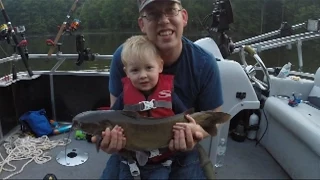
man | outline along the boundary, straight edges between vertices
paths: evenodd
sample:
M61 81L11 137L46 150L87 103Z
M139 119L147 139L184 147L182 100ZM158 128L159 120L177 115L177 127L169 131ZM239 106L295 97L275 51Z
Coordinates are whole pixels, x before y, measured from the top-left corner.
M223 104L222 93L219 71L215 58L210 54L183 36L183 30L188 21L188 14L186 10L182 8L180 0L138 0L138 4L140 16L138 19L138 23L141 30L157 47L164 62L163 74L175 74L174 86L174 90L186 107L189 108L194 107L196 111L208 110L221 111L221 105ZM190 128L186 126L185 130L174 131L174 136L169 145L169 148L174 151L180 151L172 164L172 171L170 175L170 179L175 179L179 178L188 179L201 179L205 178L199 163L198 151L194 147L197 142L208 136L208 134L199 132L192 134ZM103 179L116 179L120 162L118 154L113 154L119 151L125 146L126 140L121 127L117 126L113 129L107 129L102 133L103 139L101 146L102 150L112 155L109 160L106 168L101 177ZM121 59L122 45L114 53L111 65L109 86L111 103L112 106L122 91L122 87L121 78L125 76ZM186 116L190 123L195 123L191 117ZM95 136L91 139L95 142Z

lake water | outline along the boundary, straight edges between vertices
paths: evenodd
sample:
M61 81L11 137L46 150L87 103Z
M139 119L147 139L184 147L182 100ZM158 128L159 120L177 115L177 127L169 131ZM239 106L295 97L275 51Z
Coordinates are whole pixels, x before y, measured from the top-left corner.
M105 55L111 55L119 45L125 41L128 37L138 33L111 33L107 34L85 34L85 47L89 47L93 53L97 53ZM292 45L292 49L290 51L285 47L264 51L260 55L267 67L277 66L281 66L290 61L294 66L292 67L295 71L298 67L298 58L296 45ZM303 55L304 65L303 70L309 72L314 73L320 65L320 60L316 57L319 57L320 53L315 47L318 47L319 38L308 42L303 42ZM101 60L90 62L84 62L80 67L75 65L75 59L72 60L68 60L62 64L62 66L57 70L82 70L84 69L89 70L108 71L110 60ZM40 37L27 37L29 54L47 54L50 47L46 45L46 39L50 38L54 40L54 36ZM29 59L29 64L32 70L50 70L58 60L52 59L48 60L46 59ZM75 35L72 36L65 36L63 40L63 44L61 49L64 54L76 54ZM0 56L2 58L12 54L12 49L6 42L2 41L1 43ZM0 64L0 75L10 74L10 68L11 62ZM22 61L16 62L17 71L25 71ZM185 36L194 41L202 37L198 35L190 35L186 34ZM230 59L239 61L239 54L234 54L227 58ZM248 62L251 64L256 64L252 58L248 58Z

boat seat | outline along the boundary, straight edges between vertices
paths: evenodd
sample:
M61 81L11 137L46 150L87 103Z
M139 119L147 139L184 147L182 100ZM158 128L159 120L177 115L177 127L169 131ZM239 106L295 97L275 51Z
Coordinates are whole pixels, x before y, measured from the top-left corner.
M279 78L272 75L270 75L270 92L269 96L282 96L291 97L293 92L297 95L301 93L301 99L305 101L308 100L309 95L311 91L314 86L314 81L312 80L305 79L301 79L297 81L294 80L289 77L283 78Z
M274 158L282 167L292 179L309 179L311 178L320 179L320 173L319 169L320 165L320 110L317 109L305 103L301 103L295 107L288 106L288 99L276 97L270 97L266 100L264 108L266 116L261 116L260 129L257 137L259 140L266 129L265 135L261 141L261 143Z
M320 90L320 67L316 73L313 87L307 97L309 101L311 100L312 105L306 102L301 102L298 106L292 107L288 105L288 98L277 96L268 97L265 103L264 109L266 116L261 116L260 129L257 137L260 138L266 129L266 133L261 142L262 144L290 176L293 179L304 179L313 178L320 179L320 172L319 170L320 164L320 109L313 106L319 104ZM267 127L267 122L268 124L268 130Z
M265 111L273 118L277 120L284 126L290 130L295 135L305 143L316 153L320 156L320 110L317 109L311 106L306 103L300 103L297 107L292 107L288 105L288 99L284 98L274 97L269 97L265 104Z
M320 109L320 67L319 67L315 74L314 81L314 85L308 97L308 101L313 105L319 109Z

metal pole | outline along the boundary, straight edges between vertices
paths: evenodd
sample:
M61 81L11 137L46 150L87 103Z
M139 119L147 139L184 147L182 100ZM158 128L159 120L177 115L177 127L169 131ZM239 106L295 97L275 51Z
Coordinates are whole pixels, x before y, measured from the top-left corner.
M301 39L298 39L297 41L297 45L298 59L299 67L298 71L301 72L302 72L303 64L302 49L302 43Z

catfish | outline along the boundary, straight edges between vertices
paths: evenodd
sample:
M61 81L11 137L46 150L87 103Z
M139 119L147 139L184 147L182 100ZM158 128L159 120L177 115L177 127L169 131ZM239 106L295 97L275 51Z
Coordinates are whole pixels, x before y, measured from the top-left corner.
M196 122L199 125L212 136L217 136L217 129L216 124L222 124L229 120L231 116L227 113L221 112L215 112L211 110L196 112L192 109L190 109L182 113L173 116L162 118L145 117L134 111L114 110L105 110L85 111L75 116L72 121L72 129L77 129L82 131L85 133L98 137L96 144L97 151L99 151L101 142L102 141L101 134L108 126L111 130L116 125L120 126L123 128L126 139L126 144L124 149L131 151L150 151L156 149L167 148L173 136L172 130L174 125L179 122L190 122L184 117L188 113Z

